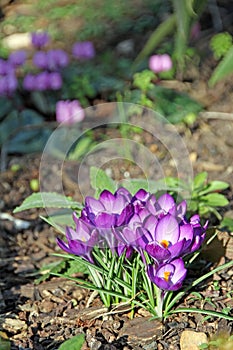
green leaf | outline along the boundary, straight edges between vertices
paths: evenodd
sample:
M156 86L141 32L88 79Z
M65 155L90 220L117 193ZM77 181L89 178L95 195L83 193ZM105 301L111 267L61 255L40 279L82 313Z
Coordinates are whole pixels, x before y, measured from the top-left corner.
M10 350L11 348L11 344L10 340L6 339L1 337L1 333L0 336L0 350Z
M13 212L16 213L26 210L34 208L69 208L82 209L82 205L78 202L71 200L70 198L63 195L57 193L47 192L37 192L39 193L34 193L25 199L22 204L18 207L15 208Z
M221 181L211 181L203 190L199 192L200 197L201 196L203 195L211 192L223 190L229 187L229 184L225 182Z
M95 142L91 138L87 136L80 139L75 147L75 149L69 153L68 158L68 159L73 160L80 160L87 152L91 150L91 149L95 144Z
M229 204L229 202L225 196L221 194L217 193L210 193L212 194L208 194L202 197L202 201L206 204L210 206L221 206L219 207L225 206Z
M142 50L137 57L134 64L136 65L141 61L144 59L153 52L163 39L174 31L176 24L176 17L175 15L171 15L168 19L162 22L151 35Z
M229 50L225 56L217 66L214 71L210 79L209 78L209 83L210 87L212 87L219 81L224 78L233 73L233 44L232 46Z
M90 168L90 180L92 188L96 190L96 195L100 194L103 190L107 190L113 193L116 191L116 185L115 181L110 178L105 172L105 171L99 168L93 166L93 167Z
M68 262L69 266L64 274L66 276L71 276L78 273L89 274L89 270L85 263L82 263L82 261L73 260L69 260Z
M220 224L220 228L225 228L231 231L232 233L233 231L233 219L228 217L224 217Z
M73 337L67 340L59 346L58 350L81 350L82 347L85 341L85 337L84 334L80 334L78 335Z
M40 272L42 275L33 282L36 284L38 284L50 278L50 276L54 273L58 273L62 271L66 266L66 261L65 259L63 260L61 262L61 260L53 262L47 265L43 266L40 270Z
M204 186L206 181L207 181L208 173L206 172L202 172L195 176L195 177L193 181L194 190L196 190Z

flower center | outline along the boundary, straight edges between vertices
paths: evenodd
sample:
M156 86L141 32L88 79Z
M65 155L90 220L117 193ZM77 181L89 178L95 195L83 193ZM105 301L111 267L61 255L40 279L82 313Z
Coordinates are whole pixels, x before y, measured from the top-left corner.
M166 240L162 240L160 243L163 247L167 249L169 245L169 242Z
M164 274L164 279L167 283L169 280L169 279L171 272L167 271L165 271Z

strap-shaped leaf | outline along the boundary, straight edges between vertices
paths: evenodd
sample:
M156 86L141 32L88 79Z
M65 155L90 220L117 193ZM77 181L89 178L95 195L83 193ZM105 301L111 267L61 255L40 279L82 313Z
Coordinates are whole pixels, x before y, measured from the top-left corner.
M209 85L212 87L219 81L227 76L231 74L233 74L233 45L229 50L226 55L220 62L215 69L209 81Z

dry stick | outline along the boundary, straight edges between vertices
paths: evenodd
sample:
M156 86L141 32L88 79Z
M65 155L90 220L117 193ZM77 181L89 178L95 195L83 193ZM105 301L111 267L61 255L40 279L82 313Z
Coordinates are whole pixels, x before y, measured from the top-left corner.
M229 113L210 111L206 111L208 112L202 112L198 115L201 117L205 119L214 119L229 120L233 120L233 113Z

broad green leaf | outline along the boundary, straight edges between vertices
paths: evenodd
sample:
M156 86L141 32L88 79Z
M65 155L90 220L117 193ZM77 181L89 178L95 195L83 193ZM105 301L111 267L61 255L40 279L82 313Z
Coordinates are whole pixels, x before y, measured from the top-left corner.
M204 186L208 176L208 173L206 172L202 172L195 176L195 177L193 181L194 190L198 190L197 189Z
M85 341L85 337L84 334L79 334L69 339L64 342L59 346L58 350L81 350L82 347Z
M204 191L200 191L199 194L200 196L211 192L223 190L228 188L229 186L229 184L225 182L221 181L212 181L206 186L207 187L202 190Z
M220 228L225 228L231 231L232 233L233 231L233 220L232 218L224 217L220 224Z
M97 194L96 192L97 195L101 193L103 190L107 190L113 193L116 191L116 185L115 181L110 178L105 172L105 171L99 168L93 166L93 167L90 168L90 180L92 188L96 190Z
M233 74L233 44L232 46L229 50L225 56L220 62L215 69L210 79L209 78L209 83L210 87L213 87L217 82L231 74Z
M73 260L69 260L68 262L69 266L64 274L64 276L71 276L78 273L89 274L89 270L87 266L83 263L80 261Z
M70 198L63 195L57 193L43 192L37 192L39 193L34 193L25 199L22 204L14 209L14 213L18 213L18 212L34 208L69 208L82 209L82 205L78 202L71 200Z
M202 201L207 205L212 206L221 206L219 207L225 206L229 204L229 202L225 196L221 194L217 193L211 193L202 197Z

